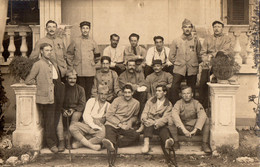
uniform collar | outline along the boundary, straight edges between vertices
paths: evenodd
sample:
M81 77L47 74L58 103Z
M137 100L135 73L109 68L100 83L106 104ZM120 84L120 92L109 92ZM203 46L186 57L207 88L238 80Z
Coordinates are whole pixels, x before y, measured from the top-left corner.
M216 35L214 33L214 37L218 38L224 36L224 34L223 33Z
M47 34L46 37L50 39L55 39L57 37L55 35L51 36L53 35Z
M182 34L181 38L184 40L192 40L193 38L193 36L191 35L187 36L183 34Z

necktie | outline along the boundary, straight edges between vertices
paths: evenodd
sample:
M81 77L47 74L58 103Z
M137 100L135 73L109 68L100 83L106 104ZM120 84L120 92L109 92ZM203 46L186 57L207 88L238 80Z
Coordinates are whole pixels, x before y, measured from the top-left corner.
M134 55L137 55L136 47L133 47L133 51Z

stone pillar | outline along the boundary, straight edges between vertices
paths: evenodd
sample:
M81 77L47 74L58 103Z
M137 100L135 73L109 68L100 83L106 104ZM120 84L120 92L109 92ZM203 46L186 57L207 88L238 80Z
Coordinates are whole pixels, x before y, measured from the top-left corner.
M38 25L29 25L29 26L32 30L32 34L33 42L32 46L34 50L34 48L36 43L39 39L40 37L40 26Z
M27 85L19 83L11 85L11 86L14 90L16 97L16 129L13 133L13 144L16 146L30 145L34 150L40 150L42 146L43 134L43 129L41 126L41 119L40 114L37 109L36 102L36 86L34 85Z
M217 147L224 145L230 145L234 147L234 148L238 148L239 144L239 135L235 128L236 128L236 93L240 85L220 84L213 83L208 83L208 84L210 88L211 112L211 125L212 123L210 130L210 143L212 150L216 150L216 146Z
M27 54L28 48L26 40L27 32L25 32L21 31L20 33L19 31L19 34L22 38L21 47L20 45L20 50L22 54L23 57L27 57Z

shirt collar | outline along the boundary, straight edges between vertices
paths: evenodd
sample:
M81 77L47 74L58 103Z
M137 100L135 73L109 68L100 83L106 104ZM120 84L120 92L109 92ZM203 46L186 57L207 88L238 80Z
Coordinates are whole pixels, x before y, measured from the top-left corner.
M224 36L224 34L222 33L220 34L216 34L218 35L214 34L214 37L218 38Z
M193 38L193 36L191 35L187 36L183 34L182 34L181 38L184 40L192 40Z
M57 37L55 35L51 36L53 35L47 34L46 37L50 39L55 39Z
M168 99L166 97L163 104L165 106L171 105L170 104L170 103ZM155 95L151 100L152 103L156 103L157 101L157 99Z

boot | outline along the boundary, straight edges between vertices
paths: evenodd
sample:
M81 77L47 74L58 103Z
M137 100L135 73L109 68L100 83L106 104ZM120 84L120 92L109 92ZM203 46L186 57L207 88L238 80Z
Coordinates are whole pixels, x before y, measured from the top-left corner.
M110 151L115 151L114 145L113 144L110 140L106 139L103 139L102 142L105 147Z
M143 126L142 122L139 128L139 129L136 130L137 133L139 133L143 132L144 128L144 124Z
M93 144L90 142L85 138L83 138L80 142L85 146L97 151L99 151L101 149L101 145Z
M211 150L208 143L203 142L202 145L202 151L204 151L206 153L211 153Z
M65 144L64 140L60 140L59 143L58 148L58 152L62 152L65 151Z
M166 140L165 143L165 147L166 149L170 149L173 145L174 144L174 140L171 138L170 138Z
M149 151L149 139L150 138L146 137L144 139L144 145L141 150L142 153L148 153Z
M58 153L58 149L57 146L54 146L50 148L50 151L53 153Z

